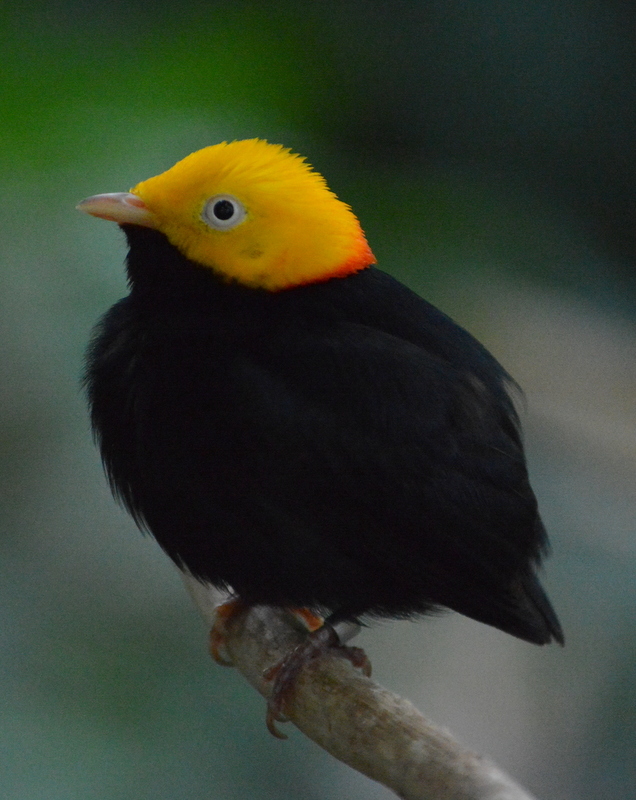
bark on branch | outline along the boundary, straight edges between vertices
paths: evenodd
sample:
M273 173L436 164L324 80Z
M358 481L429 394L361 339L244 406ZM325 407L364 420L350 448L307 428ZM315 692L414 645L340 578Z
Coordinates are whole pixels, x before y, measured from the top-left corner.
M334 656L319 659L307 665L297 681L294 696L287 709L290 721L307 736L339 760L384 785L406 800L536 800L488 759L464 748L450 734L429 722L410 702L383 688L354 669L346 660ZM227 650L235 667L263 697L268 698L272 685L263 679L263 672L276 663L302 640L304 634L285 611L268 607L255 607L233 619L228 628ZM227 597L211 587L207 587L187 576L182 575L185 585L209 626L213 624L216 606Z

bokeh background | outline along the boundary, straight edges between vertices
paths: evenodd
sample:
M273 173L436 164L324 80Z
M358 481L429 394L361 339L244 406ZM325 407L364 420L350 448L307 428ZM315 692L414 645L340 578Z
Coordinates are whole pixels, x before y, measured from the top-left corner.
M636 18L632 3L609 0L496 1L188 2L9 2L0 7L1 276L0 421L0 796L9 800L188 800L388 798L391 793L337 763L294 731L286 744L272 739L264 728L264 705L234 672L214 666L206 654L206 632L168 560L111 501L91 439L79 380L85 343L96 317L125 292L123 238L115 226L76 214L74 203L95 192L124 190L205 144L259 135L305 154L359 215L381 266L410 284L478 335L526 389L524 416L531 472L554 547L544 580L566 630L567 647L536 648L454 614L420 622L376 625L359 637L374 662L375 675L475 749L489 755L543 800L636 798L636 503L635 356Z

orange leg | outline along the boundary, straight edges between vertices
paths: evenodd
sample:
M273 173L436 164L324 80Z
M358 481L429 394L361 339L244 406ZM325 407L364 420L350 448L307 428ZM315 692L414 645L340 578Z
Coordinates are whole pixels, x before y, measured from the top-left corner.
M310 633L317 630L323 626L324 622L323 618L314 614L310 609L302 607L300 608L293 608L289 610L297 619L303 623Z
M361 669L365 675L371 676L371 665L369 659L361 648L342 645L334 628L307 608L293 608L288 611L306 627L308 634L305 640L264 673L265 680L273 682L272 694L268 702L266 724L271 734L278 738L288 738L277 729L276 722L285 721L285 707L292 697L298 675L306 664L327 654L337 655L350 661L354 667ZM210 653L215 662L223 666L233 666L232 662L220 654L226 642L229 622L249 608L249 604L237 597L220 604L216 610L216 619L210 633Z
M211 656L216 663L223 666L233 666L232 662L223 657L220 652L225 645L227 634L227 626L231 619L249 608L249 604L245 603L238 596L219 605L216 610L216 618L209 635L209 647ZM324 620L306 608L293 608L288 611L305 626L310 633L322 627Z

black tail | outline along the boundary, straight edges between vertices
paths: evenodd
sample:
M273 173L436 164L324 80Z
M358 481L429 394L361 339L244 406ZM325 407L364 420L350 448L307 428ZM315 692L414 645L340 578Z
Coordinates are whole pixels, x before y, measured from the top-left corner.
M546 644L554 640L564 646L564 635L558 618L544 590L535 575L531 574L522 582L523 600L520 604L520 610L527 619L532 623L529 629L534 635L527 640L542 644Z
M524 640L541 645L547 644L554 640L560 644L564 645L564 635L558 619L545 592L534 574L527 574L518 579L506 595L490 598L490 602L484 603L482 597L480 603L476 604L474 610L462 608L461 613L483 622Z

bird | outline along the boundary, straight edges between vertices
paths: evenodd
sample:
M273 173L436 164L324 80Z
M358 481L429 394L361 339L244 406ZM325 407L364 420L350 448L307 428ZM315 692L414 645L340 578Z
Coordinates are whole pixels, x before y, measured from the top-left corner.
M311 636L339 647L331 633L338 622L414 618L447 608L534 644L565 641L561 626L537 575L549 542L529 480L519 418L515 404L516 384L491 353L460 325L378 266L357 217L304 158L283 146L256 138L214 144L192 153L167 170L124 192L93 195L77 205L82 212L119 223L128 243L126 264L129 292L98 322L88 348L85 376L92 426L111 488L142 530L148 531L180 569L200 581L230 590L241 604L308 610L320 621ZM280 718L286 691L283 686L270 714ZM300 655L292 665L294 675L303 664Z

